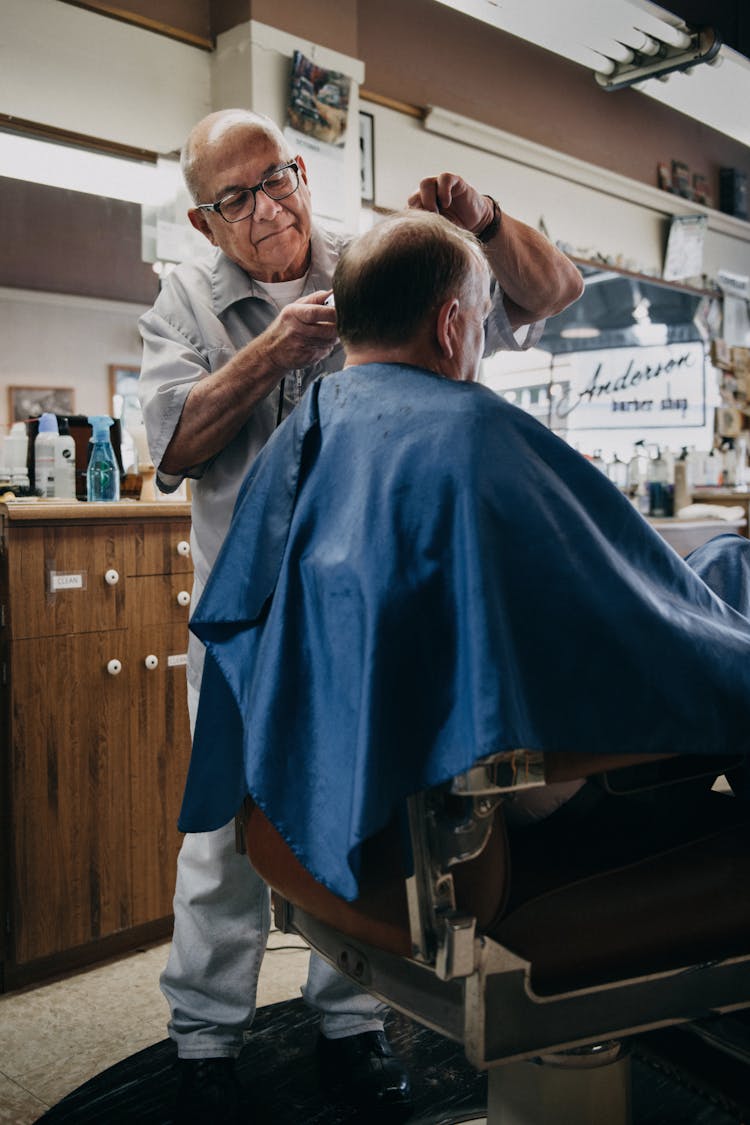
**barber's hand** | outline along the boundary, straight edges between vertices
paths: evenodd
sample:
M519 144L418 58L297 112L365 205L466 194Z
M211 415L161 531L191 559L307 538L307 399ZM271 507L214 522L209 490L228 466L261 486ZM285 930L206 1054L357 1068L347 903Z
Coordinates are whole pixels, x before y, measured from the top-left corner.
M494 218L494 208L489 199L481 194L461 177L452 173L442 173L422 180L417 191L409 197L407 204L409 208L419 209L440 213L456 225L474 233L480 233Z
M337 342L336 309L323 303L332 291L322 290L301 298L286 306L258 339L263 342L272 363L285 371L305 367L325 358L333 349Z

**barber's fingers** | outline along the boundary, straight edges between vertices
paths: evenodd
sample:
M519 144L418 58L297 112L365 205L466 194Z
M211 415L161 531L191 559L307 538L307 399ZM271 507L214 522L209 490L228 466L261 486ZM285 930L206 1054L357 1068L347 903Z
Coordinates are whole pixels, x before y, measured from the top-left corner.
M319 304L304 304L300 303L288 307L288 316L304 324L327 325L336 328L336 307Z
M453 173L444 172L436 176L427 177L421 181L417 190L407 200L408 207L441 213L450 210L455 195L465 191L467 186L461 177Z
M453 173L442 173L421 181L419 189L408 200L409 207L440 213L457 225L474 232L486 224L488 207L492 218L492 208L486 197L461 177Z
M298 299L298 303L320 305L325 305L327 300L332 295L332 291L330 288L325 290L319 290Z
M268 330L268 341L271 345L276 362L289 367L305 366L321 358L332 350L337 341L336 309L319 303L329 291L320 291L291 303L284 308Z

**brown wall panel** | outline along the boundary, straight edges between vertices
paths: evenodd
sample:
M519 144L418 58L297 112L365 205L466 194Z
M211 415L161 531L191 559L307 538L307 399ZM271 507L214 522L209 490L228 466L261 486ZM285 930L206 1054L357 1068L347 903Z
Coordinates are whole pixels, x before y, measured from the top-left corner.
M293 34L355 57L361 57L362 42L358 37L358 0L288 0L252 0L252 18ZM379 8L379 0L371 0L370 7Z
M151 304L158 293L158 281L150 265L141 261L141 208L137 204L0 177L0 286L24 288Z
M417 105L437 105L656 187L657 162L674 158L686 162L692 171L707 175L717 201L719 166L741 167L750 174L750 149L632 89L609 93L598 88L591 73L577 65L430 0L358 0L359 54L366 64L365 87L374 92Z

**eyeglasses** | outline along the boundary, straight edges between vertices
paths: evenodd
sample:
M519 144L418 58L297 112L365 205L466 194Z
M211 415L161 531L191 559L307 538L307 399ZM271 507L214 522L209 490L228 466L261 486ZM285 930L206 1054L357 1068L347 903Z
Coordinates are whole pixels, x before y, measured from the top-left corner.
M214 203L197 204L196 209L218 213L226 223L235 223L250 218L254 212L257 192L261 191L272 200L279 201L290 196L296 192L299 186L299 169L295 161L281 166L256 185L235 190Z

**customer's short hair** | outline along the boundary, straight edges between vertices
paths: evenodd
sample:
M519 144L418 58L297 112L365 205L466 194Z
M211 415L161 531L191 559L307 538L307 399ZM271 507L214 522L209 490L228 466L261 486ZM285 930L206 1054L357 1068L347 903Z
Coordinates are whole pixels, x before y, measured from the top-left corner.
M415 210L409 210L390 217L347 245L338 262L333 280L339 335L344 345L399 344L413 337L431 311L459 291L469 275L472 261L484 260L481 246L475 237L437 214Z

